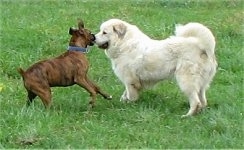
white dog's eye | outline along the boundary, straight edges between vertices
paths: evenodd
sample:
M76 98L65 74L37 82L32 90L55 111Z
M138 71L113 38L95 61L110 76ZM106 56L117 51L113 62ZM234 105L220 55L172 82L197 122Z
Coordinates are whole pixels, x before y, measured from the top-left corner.
M107 34L107 32L103 31L103 34Z

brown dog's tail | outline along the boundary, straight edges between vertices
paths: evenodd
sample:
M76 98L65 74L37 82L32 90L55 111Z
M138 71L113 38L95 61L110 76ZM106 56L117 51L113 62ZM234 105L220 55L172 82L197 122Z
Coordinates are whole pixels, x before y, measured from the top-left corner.
M22 68L18 68L18 70L17 70L22 77L24 77L25 72Z

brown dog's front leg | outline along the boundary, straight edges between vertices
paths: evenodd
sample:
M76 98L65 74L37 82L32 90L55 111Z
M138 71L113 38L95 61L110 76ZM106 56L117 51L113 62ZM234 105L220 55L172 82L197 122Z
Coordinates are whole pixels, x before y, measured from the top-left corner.
M109 95L105 93L99 89L97 92L105 98L105 99L110 100L112 99L112 95Z
M97 93L98 93L106 99L111 100L112 98L112 96L102 91L99 86L98 86L90 80L88 79L87 78L88 83L94 88Z
M89 104L91 107L92 109L95 105L96 97L96 92L94 88L89 84L89 82L86 77L82 79L82 78L77 79L76 82L77 84L87 90L90 94L91 100L90 99Z

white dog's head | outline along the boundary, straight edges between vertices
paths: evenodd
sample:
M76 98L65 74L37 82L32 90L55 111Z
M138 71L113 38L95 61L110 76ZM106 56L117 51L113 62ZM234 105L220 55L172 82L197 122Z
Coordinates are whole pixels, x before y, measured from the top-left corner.
M115 45L117 41L123 38L126 33L127 27L126 25L127 23L121 20L117 19L111 19L101 24L100 28L100 32L95 35L96 41L95 41L99 48L105 49L109 49L111 45Z

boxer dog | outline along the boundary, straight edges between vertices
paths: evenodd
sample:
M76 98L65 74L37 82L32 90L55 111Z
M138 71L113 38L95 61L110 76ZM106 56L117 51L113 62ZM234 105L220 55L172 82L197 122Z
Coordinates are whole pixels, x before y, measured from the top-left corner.
M40 97L45 107L49 108L51 104L51 87L55 87L59 86L63 87L70 86L76 84L82 87L90 93L91 99L89 103L92 108L95 103L97 92L101 95L106 99L111 99L111 96L101 91L99 87L88 78L87 73L89 68L89 64L85 54L88 50L88 46L92 46L94 43L95 37L89 30L84 28L84 23L80 20L78 24L78 29L69 28L69 33L71 37L69 44L68 50L58 57L37 62L25 71L19 67L18 71L21 75L23 79L24 85L27 91L28 95L27 105L29 106L35 97L38 96Z

